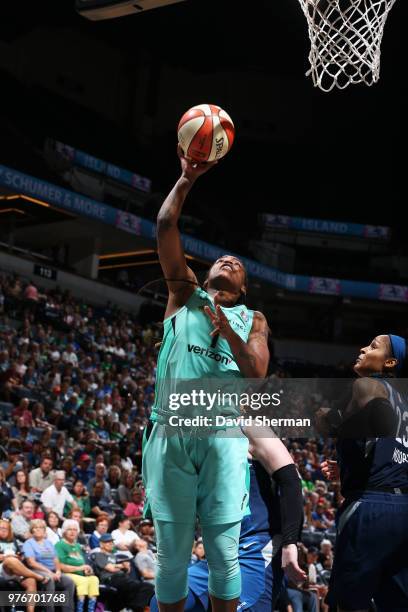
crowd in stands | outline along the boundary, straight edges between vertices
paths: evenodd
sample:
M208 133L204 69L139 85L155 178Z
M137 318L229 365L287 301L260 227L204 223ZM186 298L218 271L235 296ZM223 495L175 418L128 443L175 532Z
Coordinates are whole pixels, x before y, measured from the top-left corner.
M86 597L89 612L94 611L98 597L112 609L119 605L111 593L121 592L120 608L140 609L146 606L153 589L156 565L154 528L151 521L143 518L144 492L141 477L141 453L143 433L153 404L157 348L162 332L161 324L140 325L135 318L109 304L101 308L74 299L68 292L58 289L45 291L17 276L0 274L0 575L2 581L15 580L28 591L64 589L76 594L76 611L82 612ZM295 599L310 600L310 610L325 595L333 557L335 511L341 502L338 485L326 482L319 467L323 458L334 457L334 448L322 440L291 440L286 442L302 476L305 511L302 550L309 581L301 588L289 584L286 595L295 611ZM201 561L205 553L198 528L191 562ZM281 366L276 376L289 376L288 370Z

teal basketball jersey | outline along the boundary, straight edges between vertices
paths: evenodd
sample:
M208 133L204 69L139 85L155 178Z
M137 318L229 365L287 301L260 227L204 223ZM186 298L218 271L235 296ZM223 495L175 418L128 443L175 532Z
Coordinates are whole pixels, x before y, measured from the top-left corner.
M163 338L157 362L156 383L156 395L151 418L156 421L159 414L168 414L167 400L169 387L165 382L183 380L225 378L241 378L242 376L227 341L220 336L211 337L210 333L214 328L208 316L204 311L204 307L208 306L215 312L214 303L209 294L201 288L197 288L183 307L172 316L164 320ZM230 308L221 307L232 328L244 342L247 342L252 326L254 312L241 304Z

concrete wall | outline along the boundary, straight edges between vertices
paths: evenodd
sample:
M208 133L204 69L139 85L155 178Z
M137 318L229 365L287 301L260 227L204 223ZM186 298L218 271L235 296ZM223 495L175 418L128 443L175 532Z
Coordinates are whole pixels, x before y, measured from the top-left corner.
M38 285L45 288L54 288L58 285L64 289L68 289L77 298L82 298L94 304L99 304L104 305L109 300L127 311L131 311L134 315L138 313L141 305L145 300L129 292L119 289L70 273L58 270L56 281L50 280L34 274L34 261L6 253L0 251L0 270L8 272L14 272L26 278L32 279ZM44 266L49 268L49 264L45 262Z

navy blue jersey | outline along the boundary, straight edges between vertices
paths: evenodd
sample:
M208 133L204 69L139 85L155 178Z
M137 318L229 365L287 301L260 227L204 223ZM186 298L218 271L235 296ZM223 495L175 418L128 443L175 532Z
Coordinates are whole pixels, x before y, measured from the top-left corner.
M408 403L406 395L402 395L395 387L392 379L380 379L381 383L385 385L392 408L395 412L398 424L396 428L395 437L351 439L338 440L337 446L338 462L340 470L343 497L347 497L353 492L389 487L396 488L403 488L408 487Z

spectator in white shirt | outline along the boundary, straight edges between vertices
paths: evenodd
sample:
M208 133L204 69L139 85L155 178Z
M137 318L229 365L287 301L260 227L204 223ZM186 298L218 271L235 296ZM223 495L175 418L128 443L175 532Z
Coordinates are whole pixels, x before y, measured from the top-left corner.
M46 531L46 535L47 539L51 541L54 546L62 537L62 531L60 527L60 517L54 512L52 511L47 514L46 520L47 524Z
M72 509L78 509L78 506L74 499L67 489L64 485L65 479L65 471L57 471L55 474L54 484L47 488L41 495L41 501L47 513L51 511L55 512L62 518L66 501L72 504Z
M62 357L62 361L65 363L69 363L74 367L78 367L78 359L75 352L74 353L72 345L68 344L65 351L63 352Z
M34 469L30 471L29 476L30 493L44 492L43 491L54 483L55 473L52 469L53 467L53 459L47 455L43 455L41 459L40 467Z
M131 524L129 519L124 515L118 516L118 528L111 532L113 537L115 546L120 550L129 551L133 553L138 550L138 546L137 542L141 539L136 532L130 529L129 529Z
M52 345L52 349L50 354L51 358L51 359L54 363L58 362L61 358L61 354L56 345Z

